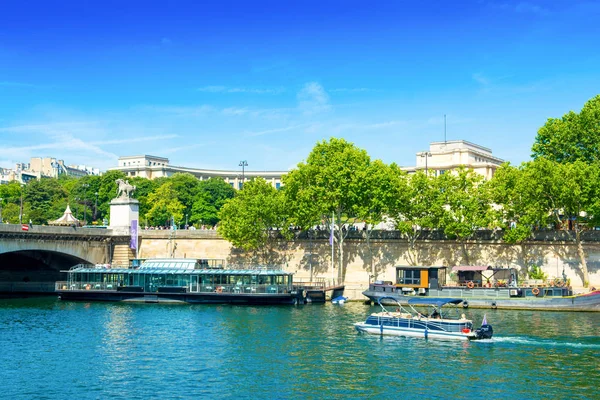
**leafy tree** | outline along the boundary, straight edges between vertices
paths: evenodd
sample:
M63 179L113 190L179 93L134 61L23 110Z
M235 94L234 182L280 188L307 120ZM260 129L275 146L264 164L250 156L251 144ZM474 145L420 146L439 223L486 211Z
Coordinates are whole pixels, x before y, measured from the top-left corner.
M530 177L526 193L537 215L545 216L545 221L552 220L559 226L563 227L575 243L580 260L580 265L584 286L587 287L589 283L589 276L585 254L581 241L581 233L585 230L600 223L600 170L596 164L588 164L582 161L564 164L553 162L544 158L526 164L526 172Z
M234 197L236 193L235 189L221 178L211 178L207 180L200 181L200 192L194 203L194 207L198 210L202 210L200 220L214 226L219 222L218 212L226 201ZM202 199L200 204L196 205L197 199ZM208 197L201 195L201 193L207 193ZM196 214L192 209L192 215Z
M178 225L182 220L185 208L178 199L176 191L175 191L171 182L166 182L148 196L148 202L152 205L146 216L146 218L151 225L158 226L166 226L172 217Z
M448 237L455 237L462 247L466 263L470 263L466 242L471 239L476 231L481 228L488 228L493 222L493 216L489 192L487 183L483 181L483 177L470 169L459 168L456 174L450 173L437 177L438 189L443 200L440 222L440 226Z
M158 188L157 181L141 177L135 177L130 180L130 183L136 187L136 189L133 193L132 197L139 201L139 216L145 216L151 208L151 204L149 203L148 198L151 193Z
M532 155L534 159L542 157L561 163L573 162L579 160L590 163L600 161L600 94L586 102L580 113L571 111L560 118L550 118L539 130L532 148Z
M257 178L246 183L235 198L229 200L224 204L219 213L220 221L217 232L235 246L261 255L265 261L274 239L271 229L279 230L284 235L290 234L287 228L287 210L283 193L274 188L262 178Z
M396 223L396 227L402 236L408 243L408 258L411 265L418 265L418 258L416 252L416 244L424 229L430 229L435 228L440 217L441 207L441 194L435 184L436 178L430 174L426 175L423 171L419 171L407 178L404 182L400 180L396 188L397 195L392 210L392 215Z
M110 201L116 197L118 188L116 181L118 179L126 179L126 175L121 171L108 171L100 177L100 184L98 190L98 206L97 219L109 218Z
M373 279L377 279L377 273L373 263L373 251L371 243L371 238L374 226L384 221L390 214L395 204L402 199L406 199L405 193L402 189L406 187L406 173L401 170L396 164L388 165L379 160L375 160L365 171L365 185L370 189L366 191L362 202L355 204L353 208L353 214L365 223L365 235L368 252L368 261Z
M58 218L63 212L67 194L65 190L57 179L45 178L30 181L24 188L24 201L26 201L30 209L28 213L23 215L23 222L31 220L35 224L46 224L48 220Z
M175 173L174 175L168 178L168 182L172 185L174 191L179 201L184 207L183 213L189 217L192 213L192 207L199 190L200 181L190 173Z
M328 226L335 225L334 235L338 254L338 281L343 282L345 275L343 244L348 231L341 228L352 219L358 206L363 203L370 190L366 178L371 162L367 152L342 139L332 138L328 141L318 142L309 155L306 162L299 163L297 167L284 176L285 192L294 223L306 229L322 221L327 221Z

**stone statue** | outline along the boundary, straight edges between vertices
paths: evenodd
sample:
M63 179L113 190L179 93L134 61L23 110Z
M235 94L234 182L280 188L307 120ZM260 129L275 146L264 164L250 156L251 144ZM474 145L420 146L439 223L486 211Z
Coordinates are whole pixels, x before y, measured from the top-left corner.
M117 198L122 199L126 199L131 198L131 194L135 191L136 187L130 184L126 181L122 179L117 179L116 182L118 186L117 193Z

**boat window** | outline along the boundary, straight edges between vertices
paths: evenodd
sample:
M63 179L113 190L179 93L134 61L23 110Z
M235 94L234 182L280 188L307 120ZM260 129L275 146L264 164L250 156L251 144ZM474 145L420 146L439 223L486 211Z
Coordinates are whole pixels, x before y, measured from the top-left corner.
M420 269L408 269L406 270L398 270L398 278L397 280L398 284L418 285L421 283L420 276Z

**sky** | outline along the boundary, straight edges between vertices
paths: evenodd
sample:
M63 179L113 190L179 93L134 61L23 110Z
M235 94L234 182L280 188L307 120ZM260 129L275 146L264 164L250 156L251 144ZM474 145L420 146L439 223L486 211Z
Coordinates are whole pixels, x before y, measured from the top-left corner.
M371 158L413 167L417 152L427 150L430 142L462 139L490 148L495 156L516 164L529 160L536 133L548 118L560 117L571 110L579 111L585 102L600 93L600 1L485 1L408 1L199 1L39 1L1 0L0 5L0 167L10 168L33 157L56 157L70 164L83 164L104 170L117 165L118 157L147 154L169 158L171 165L236 171L241 160L247 160L249 171L287 171L305 159L318 141L341 137L367 151Z

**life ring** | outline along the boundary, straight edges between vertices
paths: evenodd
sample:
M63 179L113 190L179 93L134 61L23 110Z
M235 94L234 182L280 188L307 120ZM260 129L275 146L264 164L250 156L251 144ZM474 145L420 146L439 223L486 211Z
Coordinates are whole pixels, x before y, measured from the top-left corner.
M539 288L536 287L532 289L532 294L536 296L540 293L540 292Z
M223 289L222 287L217 287L216 289L216 293L222 293Z
M473 281L469 281L467 284L467 287L471 289L475 287L473 286L475 286Z
M86 284L85 288L87 289L85 290L90 290L91 289L91 285L90 284Z

